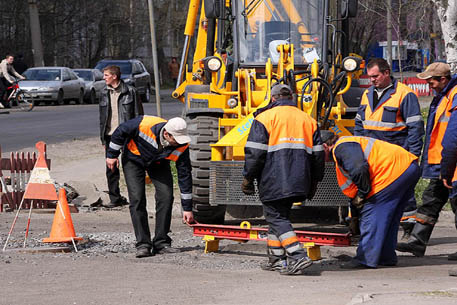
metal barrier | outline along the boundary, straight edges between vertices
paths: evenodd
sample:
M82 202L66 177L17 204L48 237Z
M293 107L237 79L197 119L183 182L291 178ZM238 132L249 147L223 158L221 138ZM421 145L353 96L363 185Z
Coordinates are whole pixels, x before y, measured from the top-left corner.
M0 212L4 211L6 205L13 210L18 208L23 197L27 183L30 177L30 174L34 166L37 159L37 155L36 152L31 153L17 152L11 152L9 158L2 158L1 145L0 147ZM49 201L43 200L33 200L33 208L48 208ZM24 202L23 207L28 208L30 207L31 200L27 199ZM46 158L47 166L50 170L51 160ZM5 179L5 171L9 172L9 178ZM45 147L45 153L46 151L46 145Z

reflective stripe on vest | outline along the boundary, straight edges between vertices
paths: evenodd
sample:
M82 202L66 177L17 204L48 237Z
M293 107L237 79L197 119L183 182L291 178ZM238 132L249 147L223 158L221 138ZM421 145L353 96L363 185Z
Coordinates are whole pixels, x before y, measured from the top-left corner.
M401 103L406 95L414 92L409 87L399 82L397 82L395 91L384 103L376 105L379 106L373 111L371 108L368 97L369 90L366 90L362 96L361 105L366 105L365 112L365 118L363 121L361 115L357 116L357 119L361 120L364 128L368 130L387 131L401 131L407 128L407 123L416 121L422 119L416 116L410 118L406 118L406 123L402 117L400 111ZM396 109L395 120L390 122L383 121L383 114L387 111L384 107L391 107ZM377 94L375 91L373 94Z
M317 123L312 117L300 110L294 106L282 106L278 107L275 107L258 115L255 119L264 125L269 135L269 142L267 147L265 144L248 141L245 146L264 150L265 148L269 153L284 150L303 150L310 154L319 151L323 151L323 145L313 145L313 137L314 133L317 129ZM287 117L287 120L278 120L279 115Z
M444 136L450 118L452 105L452 101L457 93L457 86L450 90L446 96L443 96L438 106L435 114L435 118L433 128L430 137L430 141L427 152L428 156L428 164L440 164L441 160L442 144L442 140Z
M348 142L354 142L360 144L365 158L368 163L370 171L371 190L367 197L368 198L384 189L399 177L411 164L417 157L404 149L400 146L371 138L365 137L343 137L338 140L333 151L335 161L335 151L338 145ZM353 198L357 195L358 189L349 176L337 162L336 165L337 180L341 189L346 196Z
M165 159L170 160L176 162L181 154L189 147L189 144L179 147L177 147L170 155L165 158Z
M151 128L157 124L165 122L167 121L159 117L151 116L147 116L145 115L140 123L138 128L139 130L139 137L144 140L156 149L158 148L156 136L152 131ZM139 156L140 153L136 144L133 139L127 144L127 149L132 153Z

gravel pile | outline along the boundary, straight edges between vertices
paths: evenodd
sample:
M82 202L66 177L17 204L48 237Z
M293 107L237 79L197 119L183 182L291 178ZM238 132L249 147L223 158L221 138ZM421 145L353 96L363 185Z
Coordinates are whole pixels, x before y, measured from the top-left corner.
M135 259L135 238L133 233L111 232L106 232L86 234L77 234L85 239L77 244L78 252L76 252L71 244L68 244L72 252L63 254L47 253L42 253L41 255L59 256L62 255L70 256L74 259L85 257L102 257L109 258L114 256L138 262L169 264L201 269L222 270L242 270L258 268L260 262L266 259L265 252L264 243L256 243L240 244L236 242L224 240L220 241L219 253L204 253L204 244L200 237L194 237L190 230L175 232L170 233L170 236L173 240L173 246L182 249L180 253L172 254L156 255L152 257L139 259ZM27 242L27 249L37 249L45 247L61 247L67 244L45 244L41 242L42 238L48 237L48 232L34 233L34 236L29 238ZM23 245L23 235L17 233L10 238L7 249L13 251L21 249ZM0 254L0 262L8 263L17 255L10 252L4 252ZM6 234L1 234L0 239L2 247L6 240ZM35 254L29 254L31 260Z

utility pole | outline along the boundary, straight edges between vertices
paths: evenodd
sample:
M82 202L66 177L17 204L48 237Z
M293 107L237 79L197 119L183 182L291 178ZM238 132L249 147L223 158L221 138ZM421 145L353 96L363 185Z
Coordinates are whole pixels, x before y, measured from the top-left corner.
M392 69L393 68L392 63L393 65L392 58L392 4L391 0L387 0L386 2L387 10L387 55L387 61Z
M160 86L159 73L157 56L156 41L155 31L154 18L153 5L152 0L148 0L149 13L150 17L150 26L151 38L152 50L153 64L155 84L157 111L157 115L161 118L161 114L160 91Z
M41 36L40 24L38 11L37 4L37 0L28 0L29 7L30 27L31 33L32 49L34 61L34 66L44 66L43 51Z

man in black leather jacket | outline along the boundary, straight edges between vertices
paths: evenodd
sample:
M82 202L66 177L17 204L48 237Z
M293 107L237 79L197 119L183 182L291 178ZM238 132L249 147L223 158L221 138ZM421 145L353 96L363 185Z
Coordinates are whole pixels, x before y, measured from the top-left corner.
M120 77L121 75L119 66L108 66L103 70L106 86L99 104L100 126L100 137L105 149L105 155L107 147L110 142L112 133L119 125L144 113L142 104L138 94L135 88L124 83ZM106 172L110 203L103 206L110 208L123 205L128 204L125 198L120 194L119 183L120 173L117 168L113 171L107 167Z

